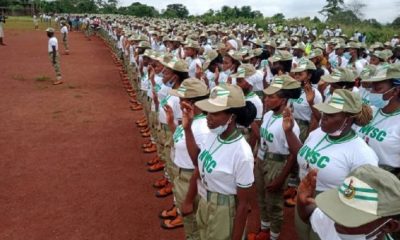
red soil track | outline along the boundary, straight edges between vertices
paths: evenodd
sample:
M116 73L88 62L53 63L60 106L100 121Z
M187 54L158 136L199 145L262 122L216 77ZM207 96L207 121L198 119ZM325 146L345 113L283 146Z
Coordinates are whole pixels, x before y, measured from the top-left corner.
M165 231L160 228L159 211L170 206L173 198L158 199L154 196L155 190L150 185L160 177L162 173L147 173L145 163L154 155L146 155L141 152L142 139L134 122L142 115L129 110L128 96L122 86L118 70L115 66L108 50L100 39L96 38L88 42L81 33L73 32L70 35L71 56L61 56L61 69L65 83L54 87L49 80L40 76L55 77L47 55L47 35L41 31L17 31L5 29L7 47L0 47L0 212L0 240L51 239L115 239L119 240L138 239L184 239L182 230ZM293 239L293 221L290 227L286 226L281 239ZM291 218L294 211L289 211ZM60 42L60 49L64 48Z

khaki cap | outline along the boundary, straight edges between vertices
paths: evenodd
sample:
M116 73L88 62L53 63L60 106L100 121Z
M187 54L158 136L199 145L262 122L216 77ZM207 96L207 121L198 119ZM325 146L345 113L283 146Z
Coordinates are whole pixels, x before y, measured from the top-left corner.
M275 48L277 47L276 42L272 39L269 40L265 42L265 46L269 46Z
M248 60L255 57L259 56L263 53L263 49L261 48L257 48L255 49L254 49L250 51L248 56L244 58L246 59L244 60Z
M252 40L251 42L255 44L256 45L260 46L260 47L264 46L264 45L263 41L257 38L257 39Z
M364 67L360 74L361 81L362 80L369 79L371 77L375 74L377 67L376 65L368 65Z
M327 114L333 114L343 112L355 114L358 114L362 109L362 101L358 93L354 93L348 90L344 89L338 89L333 92L331 99L328 102L316 104L313 107L320 111Z
M393 52L391 50L387 49L380 51L379 50L375 51L374 51L372 55L385 61L386 61L391 57L393 56Z
M163 61L160 62L166 67L175 71L182 72L188 72L188 66L187 62L181 59L178 59L174 58L167 62Z
M188 78L183 81L178 89L173 89L169 90L169 94L182 98L194 98L208 95L209 91L207 85L202 81L196 78Z
M311 52L307 57L308 59L312 59L316 57L323 56L323 50L322 50L318 48L314 49L311 51Z
M231 77L234 78L245 78L253 76L256 72L256 71L255 67L251 64L243 64L239 66L236 74L232 74Z
M296 73L297 72L302 72L308 70L316 70L316 67L314 63L308 59L306 58L301 58L296 68L291 71L292 72Z
M229 50L227 53L227 55L234 59L238 61L242 61L242 54L240 52L233 50Z
M347 46L343 43L339 43L333 48L336 49L345 49L346 47Z
M299 42L292 48L295 49L300 49L304 51L306 47L306 46L303 42Z
M147 41L143 41L139 42L139 43L137 47L140 48L150 49L151 47L149 42Z
M278 76L274 77L272 81L270 86L263 91L266 95L270 95L274 94L283 89L289 90L292 89L296 89L301 88L301 86L300 82L299 82L288 75L280 75L282 76Z
M358 43L354 42L351 42L347 43L347 44L345 48L349 49L350 48L359 49L360 47L360 45Z
M227 84L223 84L225 85L220 85L215 87L211 90L209 99L202 100L195 103L195 105L203 111L212 113L217 112L223 111L227 109L244 107L246 105L245 98L242 90L239 86L235 85Z
M209 67L210 63L218 57L218 55L217 51L213 50L210 50L205 53L205 60L203 64L203 70L205 70Z
M50 27L51 28L47 28L46 31L46 32L53 33L55 32L55 29Z
M399 79L400 77L400 63L397 63L393 64L387 64L381 65L377 67L376 72L371 78L363 80L366 82L378 82L391 79Z
M268 59L270 62L287 61L292 60L293 58L292 54L289 52L285 50L277 50L273 56Z
M364 165L357 168L348 175L340 187L323 192L316 197L316 205L330 218L335 222L346 227L358 227L384 217L395 216L400 214L400 182L396 176L387 171L375 166L369 165Z
M188 39L188 40L182 43L183 44L185 48L189 48L198 49L196 50L200 49L200 46L198 42L193 40Z
M339 67L335 69L334 69L330 75L325 75L320 78L325 82L329 83L346 82L355 82L357 75L354 71L354 70L350 68Z
M144 53L143 52L143 56L145 56L149 58L151 58L154 54L154 50L150 49L146 49Z
M384 48L384 47L383 43L379 42L376 42L370 46L370 49L383 48Z

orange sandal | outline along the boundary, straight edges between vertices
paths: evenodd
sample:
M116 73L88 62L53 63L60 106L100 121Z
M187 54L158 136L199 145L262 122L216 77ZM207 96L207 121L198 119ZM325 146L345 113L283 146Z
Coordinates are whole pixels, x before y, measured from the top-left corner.
M167 178L163 177L162 179L156 181L153 185L153 187L158 188L162 188L166 186L169 182Z
M178 228L183 227L183 217L179 215L174 219L167 219L162 221L161 223L161 227L165 229L170 230Z
M177 209L175 205L173 205L170 209L161 211L159 215L160 218L163 219L175 219L178 215Z

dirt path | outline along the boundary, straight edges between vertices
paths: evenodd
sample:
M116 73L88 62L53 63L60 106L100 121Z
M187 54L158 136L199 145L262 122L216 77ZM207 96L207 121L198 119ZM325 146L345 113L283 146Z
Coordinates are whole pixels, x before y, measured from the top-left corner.
M47 37L43 31L15 31L6 29L6 39L7 47L0 47L0 204L0 239L41 239L119 239L183 239L182 230L166 231L161 229L157 215L160 210L170 205L171 198L161 200L154 197L154 189L150 186L161 174L147 174L145 163L151 157L141 153L140 146L143 141L139 135L134 122L139 116L129 110L128 98L119 78L118 69L114 66L108 51L100 40L86 41L81 33L70 33L71 56L61 56L61 67L65 84L53 87L48 77L55 78L46 54L47 46Z

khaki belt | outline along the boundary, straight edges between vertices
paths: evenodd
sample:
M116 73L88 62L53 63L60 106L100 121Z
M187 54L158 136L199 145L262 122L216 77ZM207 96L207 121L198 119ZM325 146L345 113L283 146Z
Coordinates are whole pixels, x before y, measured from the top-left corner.
M265 159L279 162L283 162L287 160L288 156L288 155L279 154L271 153L267 153L269 152L265 153Z
M216 201L217 205L232 205L236 204L236 195L227 195L219 193L207 191L207 202L211 201L215 201L216 198Z

